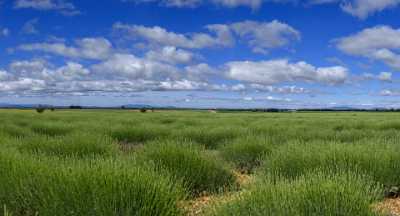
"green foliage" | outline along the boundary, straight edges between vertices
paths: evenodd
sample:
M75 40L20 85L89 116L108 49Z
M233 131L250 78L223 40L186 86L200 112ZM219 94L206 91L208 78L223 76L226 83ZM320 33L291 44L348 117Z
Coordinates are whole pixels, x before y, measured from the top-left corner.
M252 170L260 165L266 154L270 153L272 148L267 142L266 137L245 137L243 138L239 138L235 140L231 143L226 144L221 150L221 156L226 160L234 164L236 168L243 172L250 173Z
M37 109L36 107L36 112L42 114L40 113L44 113L46 109L45 107L38 107Z
M108 156L115 155L118 150L118 146L113 141L110 137L103 135L98 135L90 133L81 132L75 133L65 137L53 137L39 136L35 135L25 139L16 139L16 145L20 151L25 151L30 152L36 154L44 154L52 156L73 157L98 156Z
M31 110L0 110L0 214L21 216L34 215L182 215L181 208L191 206L186 204L204 193L213 193L223 200L223 205L217 205L214 214L230 215L371 215L370 210L379 194L383 195L380 184L386 189L400 185L400 137L398 113L366 113L328 112L268 113L181 111L159 111L149 114L128 110L60 110L40 115ZM250 175L234 172L234 168Z
M53 136L63 136L67 134L72 131L72 127L71 126L61 122L47 121L36 121L31 127L32 131L40 135Z
M220 145L224 144L228 141L233 139L234 138L238 135L239 135L236 129L235 128L229 127L197 127L193 128L187 129L183 131L178 131L177 138L184 139L203 145L205 148L210 149L215 149Z
M206 192L210 193L217 192L228 189L234 185L235 179L232 173L219 161L211 156L206 154L192 145L182 144L177 144L173 142L149 143L144 150L143 155L147 160L151 160L159 168L168 170L176 179L182 180L185 186L186 186L193 196Z
M0 202L6 205L8 210L16 215L42 215L46 216L61 215L178 215L182 214L178 207L178 201L184 197L183 190L167 178L155 173L149 169L138 165L110 160L97 159L86 162L75 161L71 163L66 161L42 158L31 158L12 152L0 152L0 171L3 175L0 179Z
M386 142L377 143L369 141L362 141L364 142L350 144L332 143L308 143L308 144L296 142L282 147L269 157L266 158L265 165L266 172L271 173L277 173L290 178L294 178L300 175L316 169L319 169L338 172L345 170L358 170L373 177L377 181L387 186L394 186L400 184L400 159L398 156L400 148L396 143Z
M145 125L132 126L134 125L116 127L112 129L111 136L115 139L121 142L123 142L131 144L143 144L146 142L158 139L166 138L168 136L167 129L167 128L157 125L143 124Z
M304 175L291 182L285 179L277 180L266 179L261 181L246 192L233 201L224 204L216 208L211 215L226 216L230 215L245 216L251 215L268 216L277 216L296 215L300 216L319 215L367 216L377 215L370 206L372 202L379 200L382 188L367 177L358 175L353 173L328 174L319 172Z

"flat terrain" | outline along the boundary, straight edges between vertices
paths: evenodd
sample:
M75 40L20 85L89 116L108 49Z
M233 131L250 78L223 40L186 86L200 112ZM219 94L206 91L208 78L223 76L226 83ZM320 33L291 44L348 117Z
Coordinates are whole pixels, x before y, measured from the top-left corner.
M273 216L294 215L382 215L395 214L399 207L396 199L400 182L400 113L355 113L349 112L297 113L215 113L203 111L159 111L143 113L134 111L68 110L47 111L41 114L33 110L0 110L0 215L14 215L18 216L33 215L90 215L94 216L125 215L208 215L212 216L237 215L269 215Z

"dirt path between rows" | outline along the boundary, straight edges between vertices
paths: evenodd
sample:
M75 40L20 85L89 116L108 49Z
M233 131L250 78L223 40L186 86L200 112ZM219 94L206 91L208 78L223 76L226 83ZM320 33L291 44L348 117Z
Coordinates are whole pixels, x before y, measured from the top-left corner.
M192 200L187 201L184 205L184 209L187 216L199 216L204 215L205 211L211 206L215 204L219 204L231 201L237 197L243 192L243 188L251 183L253 179L253 176L245 174L240 173L235 171L234 173L237 179L238 184L239 184L241 189L237 191L231 192L225 194L211 195L205 195ZM389 216L400 216L400 198L388 198L372 207L377 211L386 214Z
M185 212L187 212L186 216L199 216L204 214L207 209L208 208L214 204L227 202L231 201L241 194L243 192L242 188L247 185L251 183L253 179L251 175L244 174L235 171L233 172L236 177L240 189L237 191L229 192L224 194L210 195L205 195L200 197L193 200L188 201L184 204L184 208Z
M400 198L395 198L397 199L386 199L383 201L377 204L375 207L379 213L380 212L381 212L389 214L389 216L400 216Z

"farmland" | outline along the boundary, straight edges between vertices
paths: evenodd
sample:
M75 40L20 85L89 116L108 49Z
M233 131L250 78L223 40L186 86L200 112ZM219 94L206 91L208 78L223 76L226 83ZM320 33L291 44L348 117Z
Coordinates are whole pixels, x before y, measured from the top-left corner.
M400 185L400 113L339 112L255 113L238 112L234 113L214 113L203 111L161 111L142 113L134 111L110 110L65 110L47 111L41 114L31 110L0 110L0 215L42 215L46 216L61 215L210 215L354 215L387 215L389 210L375 207L386 200L393 188Z

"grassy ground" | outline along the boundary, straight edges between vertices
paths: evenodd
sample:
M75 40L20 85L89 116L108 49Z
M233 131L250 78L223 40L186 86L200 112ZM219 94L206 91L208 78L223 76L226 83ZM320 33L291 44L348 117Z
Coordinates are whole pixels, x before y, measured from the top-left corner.
M374 207L384 199L385 191L400 185L400 114L394 113L243 113L216 113L188 111L160 111L152 112L84 110L78 111L57 110L39 114L31 110L0 110L0 215L43 215L47 216L64 215L234 215L385 215L384 210L377 211Z

